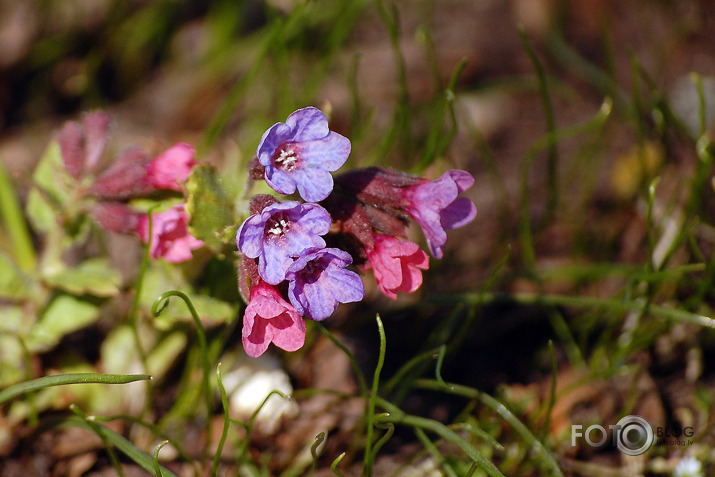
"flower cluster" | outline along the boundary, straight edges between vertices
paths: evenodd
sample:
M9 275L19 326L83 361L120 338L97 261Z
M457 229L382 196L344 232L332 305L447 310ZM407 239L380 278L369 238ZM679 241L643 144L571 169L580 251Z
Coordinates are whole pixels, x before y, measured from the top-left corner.
M150 243L148 215L134 210L127 204L129 200L154 194L161 191L182 192L182 186L196 164L194 148L187 143L178 143L152 159L142 149L132 148L124 150L109 165L102 162L111 126L111 117L108 113L97 111L85 115L81 122L67 122L60 131L59 140L62 158L67 172L76 179L91 181L87 193L94 201L91 207L95 219L106 229L120 233L137 233L145 243ZM203 242L191 236L188 230L188 216L183 203L169 209L152 215L153 222L150 253L153 258L161 257L170 262L182 262L192 258L191 251L203 246Z
M462 226L473 220L477 212L474 203L459 195L474 183L473 176L461 170L451 170L435 181L383 168L356 169L334 177L330 175L346 162L351 150L350 140L328 129L328 120L318 108L308 107L291 113L285 123L276 123L264 133L251 166L251 177L262 178L278 193L288 195L298 193L301 199L281 202L271 195L256 195L251 201L250 214L237 231L236 242L242 255L239 287L248 304L243 320L243 345L249 356L260 356L271 343L288 351L299 349L305 341L305 318L319 321L331 316L340 303L351 303L364 299L362 278L350 266L361 273L372 270L379 290L389 298L397 299L397 291L411 293L422 285L422 271L429 268L429 256L415 243L406 239L406 229L410 217L422 228L430 254L437 259L443 257L447 230Z

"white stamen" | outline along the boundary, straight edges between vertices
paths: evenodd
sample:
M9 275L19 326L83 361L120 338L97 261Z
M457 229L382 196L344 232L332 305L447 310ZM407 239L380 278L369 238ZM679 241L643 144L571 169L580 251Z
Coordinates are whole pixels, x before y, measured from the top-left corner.
M275 163L283 168L290 170L294 167L294 164L298 159L295 151L291 149L281 150L279 157L275 159Z
M269 233L276 236L281 235L285 230L289 228L290 222L284 219L279 220L281 221L276 222L274 226L272 228L268 229L268 233Z

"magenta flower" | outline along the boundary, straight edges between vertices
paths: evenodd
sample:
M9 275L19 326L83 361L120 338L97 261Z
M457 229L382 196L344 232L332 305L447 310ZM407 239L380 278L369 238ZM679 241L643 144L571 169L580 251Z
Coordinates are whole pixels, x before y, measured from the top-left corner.
M188 227L189 217L184 208L183 203L160 213L152 214L152 232L150 253L153 258L163 258L167 261L177 263L192 259L192 250L202 247L203 242L189 234ZM147 215L143 215L138 218L137 231L145 244L149 239L149 220Z
M367 257L374 274L378 287L383 294L392 299L397 299L397 291L409 293L416 291L422 284L422 270L427 270L429 266L429 259L426 253L419 249L419 245L413 242L375 233L374 242L374 248L367 251Z
M237 233L237 248L248 258L258 258L258 274L269 284L276 285L285 279L286 272L296 258L309 251L325 247L325 242L321 236L329 231L331 224L331 218L328 212L319 205L294 201L267 205L261 212L252 215L242 224Z
M181 183L185 182L189 176L193 167L196 165L195 154L195 149L190 145L186 143L178 143L165 151L156 157L145 165L147 182L157 189L169 189L181 192Z
M286 302L274 287L264 282L260 281L251 288L249 302L244 313L242 332L242 340L245 351L250 357L257 357L263 354L271 342L277 346L287 351L296 351L302 347L305 340L306 326L303 320L290 303Z
M289 281L288 298L298 312L305 317L318 321L322 320L330 316L340 303L358 302L364 298L364 288L360 277L354 272L345 269L353 260L348 253L336 248L325 248L299 257L289 268L285 277Z
M463 170L449 170L438 179L433 181L426 181L403 189L402 194L407 203L405 210L413 217L423 230L430 253L436 258L442 258L447 237L445 231L465 225L475 218L477 211L475 204L470 199L457 197L460 193L472 186L474 179L472 175Z
M274 190L282 194L292 194L297 190L303 199L310 202L317 202L326 198L333 189L333 179L330 173L341 167L348 158L351 148L350 141L345 137L329 130L327 117L316 107L307 107L296 111L289 115L285 123L276 123L264 133L257 149L257 159L264 168L265 180Z

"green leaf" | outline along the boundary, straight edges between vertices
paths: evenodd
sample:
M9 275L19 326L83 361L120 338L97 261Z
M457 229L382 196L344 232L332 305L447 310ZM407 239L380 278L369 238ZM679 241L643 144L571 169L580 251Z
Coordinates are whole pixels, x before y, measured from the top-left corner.
M57 205L63 206L70 201L77 189L77 181L67 172L62 159L59 142L54 139L48 146L43 156L35 169L33 176L34 183L44 191L47 198Z
M17 382L23 378L25 374L25 362L24 353L20 342L16 337L6 334L0 333L0 386L2 386ZM5 309L3 309L3 318L4 316Z
M29 350L34 352L48 350L55 346L64 335L82 328L94 322L98 317L98 310L97 306L69 295L60 295L52 300L37 324L31 330L26 344Z
M27 279L18 268L15 262L8 256L4 253L0 251L0 297L7 298L16 299L28 297L30 290L28 286Z
M39 232L47 233L53 229L58 228L57 218L59 211L54 209L48 200L45 194L37 187L33 187L29 191L26 208L26 212L29 220L33 228Z
M186 183L187 197L186 210L190 217L189 230L193 236L204 241L208 246L217 249L223 247L223 241L217 236L235 222L232 204L214 166L202 164L194 168Z
M121 276L118 271L110 267L106 259L100 258L85 260L75 268L71 268L65 269L45 278L46 283L51 286L65 291L71 294L76 295L89 294L102 297L109 297L117 294L121 283Z

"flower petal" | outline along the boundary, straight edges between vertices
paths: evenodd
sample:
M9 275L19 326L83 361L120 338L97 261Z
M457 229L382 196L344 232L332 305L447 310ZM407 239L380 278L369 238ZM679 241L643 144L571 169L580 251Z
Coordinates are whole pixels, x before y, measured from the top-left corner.
M477 209L475 204L469 199L462 197L463 198L458 198L446 207L440 212L440 222L443 228L446 230L457 228L467 224L473 220L477 214Z
M329 129L327 117L318 109L312 106L297 110L288 116L286 123L291 129L292 135L292 141L299 142L308 141L325 137L329 133Z

